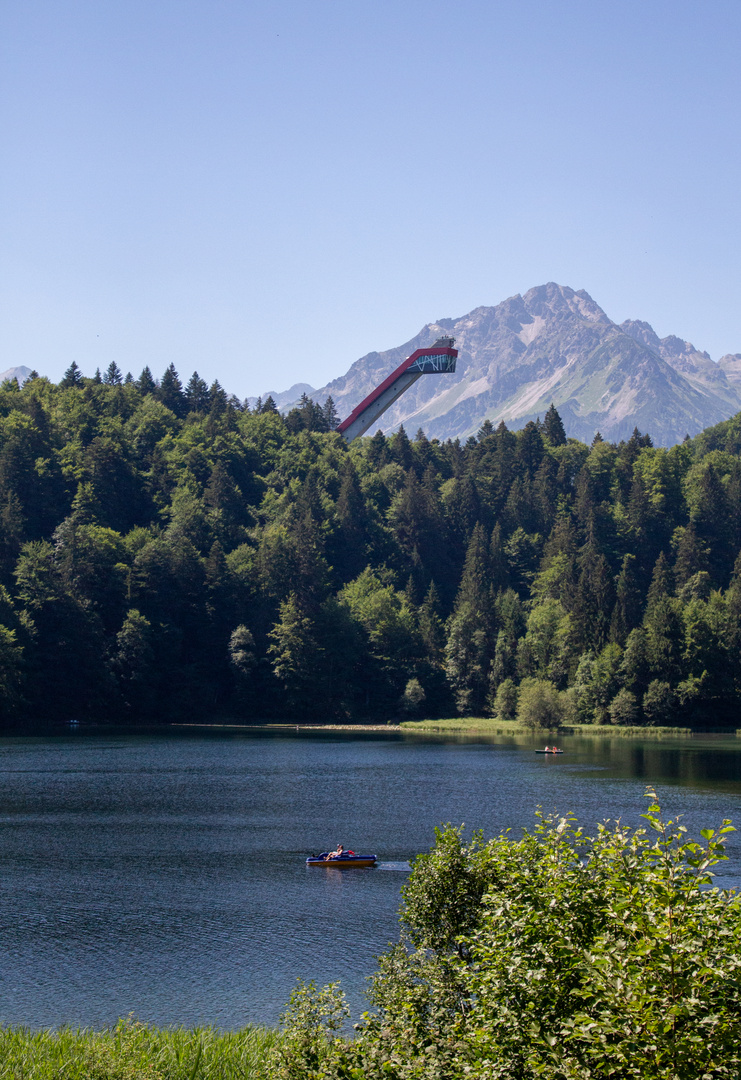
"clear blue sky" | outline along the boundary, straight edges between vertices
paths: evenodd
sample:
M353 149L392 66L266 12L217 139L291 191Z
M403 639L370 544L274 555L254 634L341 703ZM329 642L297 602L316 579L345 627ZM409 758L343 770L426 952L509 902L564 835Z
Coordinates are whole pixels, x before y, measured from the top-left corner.
M245 0L6 0L0 9L0 305L0 370L23 363L56 380L74 358L87 375L113 361L136 376L147 363L157 378L171 361L185 380L195 370L242 396L306 381L316 387L343 373L360 354L401 344L432 319L463 314L549 280L587 290L613 319L646 318L662 336L674 332L718 357L741 350L740 256L741 250L741 4L736 0L588 0L272 0L258 4Z

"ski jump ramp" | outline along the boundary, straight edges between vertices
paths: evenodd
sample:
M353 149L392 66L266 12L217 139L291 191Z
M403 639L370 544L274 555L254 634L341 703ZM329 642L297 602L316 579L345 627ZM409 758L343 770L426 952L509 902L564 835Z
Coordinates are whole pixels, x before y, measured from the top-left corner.
M356 407L337 429L349 443L366 432L371 425L423 374L439 374L455 372L458 353L453 347L454 339L449 337L441 337L430 348L418 349L405 360Z

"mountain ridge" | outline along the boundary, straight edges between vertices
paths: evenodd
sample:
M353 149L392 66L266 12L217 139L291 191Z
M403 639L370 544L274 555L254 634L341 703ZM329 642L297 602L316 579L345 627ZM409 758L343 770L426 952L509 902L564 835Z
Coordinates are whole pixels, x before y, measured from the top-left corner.
M458 318L444 318L428 324L405 344L382 352L373 351L355 361L345 373L311 395L321 403L331 394L339 414L344 417L415 348L429 346L440 334L455 336L459 355L456 375L421 378L369 431L422 428L430 438L465 438L476 433L485 419L516 429L541 416L553 401L570 436L590 442L597 430L611 441L628 437L635 426L650 433L658 445L671 445L741 411L741 354L727 354L718 362L674 334L660 339L649 323L637 319L615 324L587 292L550 282L508 298L494 307L480 306Z

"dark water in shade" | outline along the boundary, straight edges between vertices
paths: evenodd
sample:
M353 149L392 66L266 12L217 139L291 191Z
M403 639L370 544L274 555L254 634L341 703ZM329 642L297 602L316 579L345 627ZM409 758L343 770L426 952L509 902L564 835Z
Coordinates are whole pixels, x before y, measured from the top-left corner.
M726 816L741 820L741 739L708 736L665 742L564 737L562 758L536 757L532 739L448 740L386 734L209 732L199 729L178 733L0 738L0 1022L47 1026L63 1024L101 1026L129 1013L159 1024L213 1023L231 1029L248 1021L274 1023L298 976L322 982L341 979L356 1014L365 1006L361 990L378 954L397 934L397 911L407 860L431 845L434 825L448 821L483 828L488 835L532 823L534 807L575 812L585 825L616 816L638 823L646 784L655 784L667 813L683 813L691 833ZM377 869L344 871L305 868L304 856L339 843L380 856ZM733 838L718 883L741 885L741 841Z

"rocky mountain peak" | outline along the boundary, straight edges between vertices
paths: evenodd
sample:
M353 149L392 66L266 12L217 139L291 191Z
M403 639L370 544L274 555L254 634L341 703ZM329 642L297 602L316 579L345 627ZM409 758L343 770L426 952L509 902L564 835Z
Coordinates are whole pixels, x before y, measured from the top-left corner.
M545 414L552 401L561 414L568 434L590 442L598 429L608 439L628 438L635 426L650 433L657 444L670 445L741 410L741 354L731 354L717 365L707 355L674 334L661 340L647 321L627 320L618 327L587 292L550 282L506 299L494 307L481 306L460 317L429 322L414 338L394 349L369 353L313 396L323 402L330 393L340 415L346 415L414 349L428 346L442 334L454 336L459 353L456 375L420 378L384 415L378 426L389 432L402 424L411 432L421 427L430 438L465 437L476 433L485 419L517 428Z
M576 316L589 322L606 324L611 321L585 290L576 291L566 286L561 286L554 282L530 289L522 298L524 308L530 315L544 318Z
M661 343L659 338L653 328L648 322L637 320L627 320L620 324L619 329L658 355L661 355Z
M718 367L724 374L729 382L741 385L741 352L734 354L725 354L718 362Z
M10 379L15 379L20 386L32 373L32 369L22 365L9 368L0 374L0 383Z

